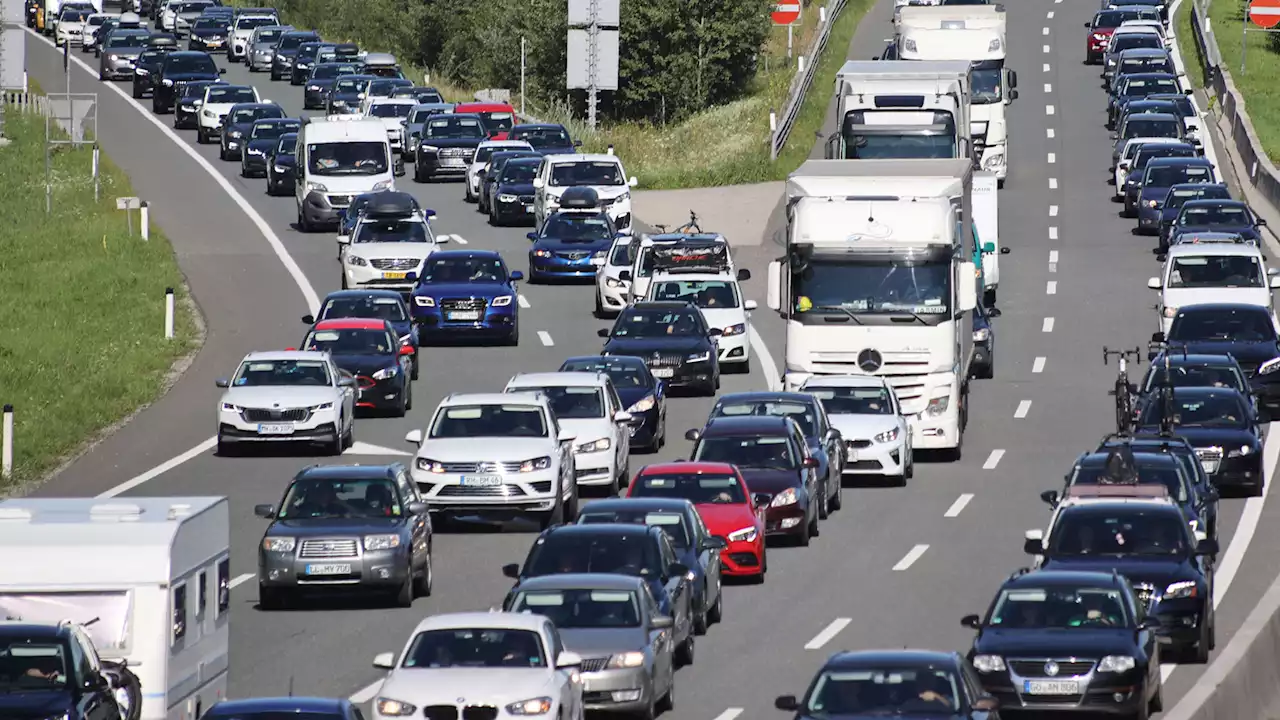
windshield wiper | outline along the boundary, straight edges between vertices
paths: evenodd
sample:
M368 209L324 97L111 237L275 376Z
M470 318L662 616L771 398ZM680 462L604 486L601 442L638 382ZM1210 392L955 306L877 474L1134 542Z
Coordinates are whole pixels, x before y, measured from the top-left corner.
M922 316L911 310L899 309L888 311L896 315L906 315L923 325L927 325L929 324ZM895 322L906 320L906 318L896 317L892 317L891 320Z
M815 310L833 310L843 314L846 317L858 325L865 325L856 316L854 313L847 308L839 305L820 305L813 308ZM823 319L825 319L829 322L833 321L833 318L828 317Z

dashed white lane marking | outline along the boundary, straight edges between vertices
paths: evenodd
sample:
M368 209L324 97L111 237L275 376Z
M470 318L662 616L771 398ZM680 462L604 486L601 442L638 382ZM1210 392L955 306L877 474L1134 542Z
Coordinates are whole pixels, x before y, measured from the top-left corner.
M1042 332L1049 333L1053 331L1054 325L1054 317L1045 317L1042 323Z
M517 294L517 301L520 308L527 309L531 307L529 302L526 297L522 294Z
M1049 178L1049 185L1050 189L1058 189L1058 182L1057 178Z
M1038 356L1033 360L1032 374L1038 374L1043 372L1046 362L1046 357L1042 356Z
M1050 217L1057 217L1059 210L1059 205L1050 205L1049 209L1049 213Z
M1047 162L1050 164L1056 164L1056 153L1051 152L1047 154Z
M803 647L807 650L815 650L820 649L829 642L840 632L851 623L851 618L836 618Z
M1054 105L1050 104L1045 107L1046 116L1047 115L1051 116L1055 115L1055 109Z
M982 467L985 470L992 470L996 468L1006 452L1004 449L993 449L984 463Z
M1042 67L1042 71L1047 73L1051 71L1051 67L1049 63L1044 63Z
M927 544L917 544L891 569L894 571L900 572L908 569L922 556L923 556L929 547Z
M1046 134L1047 138L1052 139L1054 138L1056 134L1054 128L1046 128Z
M1057 240L1059 235L1057 226L1050 226L1048 230L1049 230L1049 238L1052 240Z
M1048 53L1050 52L1050 45L1045 44L1047 45L1043 45L1043 52L1047 54Z
M1057 281L1047 281L1046 286L1046 295L1057 295Z
M1021 400L1019 403L1015 411L1014 416L1017 419L1022 419L1027 417L1032 404L1032 400Z
M1048 11L1047 14L1047 19L1053 19L1056 12L1052 11Z
M383 684L383 680L380 679L363 688L350 696L349 699L352 703L359 705L367 702L373 699Z
M970 493L964 493L959 496L947 510L943 516L947 518L953 518L959 516L964 509L969 503L973 499L974 495Z
M1046 36L1050 34L1050 28L1048 27L1043 27L1042 30L1042 35L1046 35Z
M730 707L718 715L714 720L734 720L744 712L744 708Z
M229 584L229 588L234 588L256 577L255 573L246 573L238 576L231 580Z
M1056 265L1059 261L1060 254L1058 250L1050 250L1049 253L1049 263L1052 265Z
M550 334L546 331L538 331L538 336L544 346L554 346L554 342Z
M465 238L456 234L452 234L451 239L456 243L462 245L468 245L469 241Z
M1052 92L1052 84L1050 83L1045 83L1044 86L1044 92L1047 94Z

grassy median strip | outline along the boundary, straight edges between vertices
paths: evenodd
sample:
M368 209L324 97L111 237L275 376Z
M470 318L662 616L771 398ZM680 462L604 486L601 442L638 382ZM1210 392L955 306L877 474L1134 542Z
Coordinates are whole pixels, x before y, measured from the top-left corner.
M162 393L176 361L196 349L198 333L185 296L184 282L167 238L153 226L147 243L140 238L135 211L133 235L128 234L124 212L116 210L116 198L135 195L124 173L102 155L100 166L101 200L95 203L90 147L56 146L52 159L52 214L46 214L45 117L10 104L6 107L4 132L11 144L0 149L0 222L5 229L0 271L0 403L15 406L14 475L0 486L0 495L40 479L95 438ZM178 295L175 339L164 338L165 290L172 286Z

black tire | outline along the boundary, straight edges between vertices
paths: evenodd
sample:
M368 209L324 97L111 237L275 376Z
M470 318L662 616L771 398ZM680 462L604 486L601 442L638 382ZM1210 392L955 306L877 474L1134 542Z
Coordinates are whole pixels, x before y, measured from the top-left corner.
M412 606L414 599L416 582L412 570L411 565L408 570L406 578L399 588L393 593L393 602L396 607L407 608Z
M723 621L723 588L721 588L714 605L708 610L707 617L708 624L717 624Z
M686 640L676 649L676 664L680 667L684 667L693 664L696 656L696 643L694 635L690 634Z
M824 480L819 489L818 509L816 514L818 519L827 519L830 515L829 501L827 481Z
M675 710L674 699L674 694L675 680L673 672L667 692L656 701L655 708L656 712L666 713Z
M811 543L813 525L814 524L806 521L802 525L800 533L797 537L796 543L800 547L808 547Z
M429 548L426 562L421 575L417 578L415 590L418 597L430 597L433 591L434 576L433 571L433 561Z
M410 376L411 380L418 380L420 373L420 363L416 355L415 356L412 361L411 368L411 374Z
M994 379L994 357L992 353L990 363L980 366L974 376L978 379Z
M1158 713L1164 711L1163 696L1163 682L1160 681L1147 707L1147 714Z
M216 454L221 457L230 457L235 455L235 444L224 441L220 435L217 440L217 447Z
M140 720L143 701L141 683L138 677L128 669L126 664L107 661L102 661L103 674L114 691L124 691L126 707L120 707L122 720ZM117 703L119 706L119 693L117 693Z
M411 376L409 381L406 382L404 391L405 397L405 404L404 409L407 411L412 410L413 406L413 400L412 383L413 377Z
M817 537L821 534L821 529L818 516L816 514L810 522L810 528L809 533L810 537Z
M830 504L830 511L838 511L842 509L843 505L842 495L843 489L843 475L837 479L835 493L831 499Z

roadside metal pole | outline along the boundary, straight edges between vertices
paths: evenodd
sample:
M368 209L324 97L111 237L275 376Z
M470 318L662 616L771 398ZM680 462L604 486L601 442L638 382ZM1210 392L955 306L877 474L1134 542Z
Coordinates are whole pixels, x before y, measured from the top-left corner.
M588 91L588 124L592 131L597 130L597 80L599 24L599 11L598 0L591 0L590 7L590 16L591 22L588 29L589 86Z
M0 450L0 476L6 479L12 477L13 458L14 406L6 403L3 407L3 422L1 431L2 439Z
M1242 40L1241 61L1241 75L1246 74L1247 68L1247 47L1248 17L1248 9L1246 8L1242 18L1242 32L1241 36Z
M793 23L787 25L787 55L788 59L793 59Z
M523 35L521 38L521 59L520 82L520 115L524 116L526 111L525 107L526 87L527 57L527 40Z

